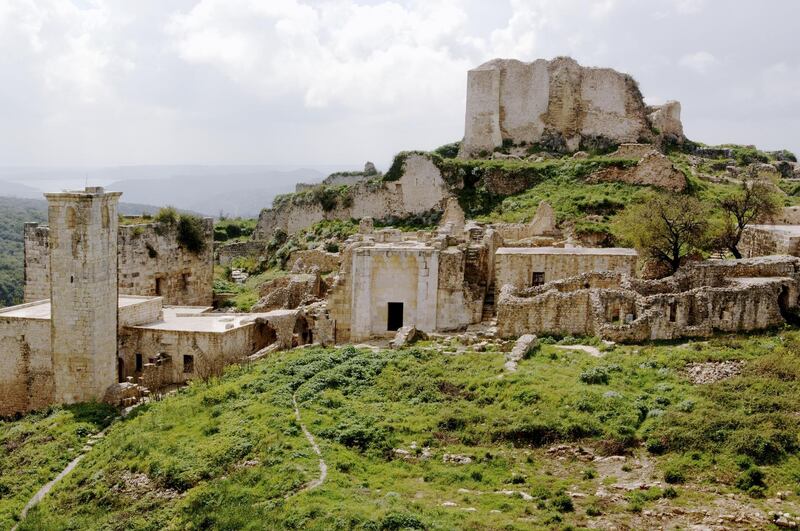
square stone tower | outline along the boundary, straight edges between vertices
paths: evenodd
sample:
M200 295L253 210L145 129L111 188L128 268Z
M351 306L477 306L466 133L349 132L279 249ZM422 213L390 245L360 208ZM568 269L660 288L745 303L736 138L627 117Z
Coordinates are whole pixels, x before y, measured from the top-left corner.
M44 194L49 203L50 251L51 348L52 352L56 403L71 403L102 399L106 389L117 381L118 280L117 263L118 202L121 192L105 192L101 187L88 187L83 191Z

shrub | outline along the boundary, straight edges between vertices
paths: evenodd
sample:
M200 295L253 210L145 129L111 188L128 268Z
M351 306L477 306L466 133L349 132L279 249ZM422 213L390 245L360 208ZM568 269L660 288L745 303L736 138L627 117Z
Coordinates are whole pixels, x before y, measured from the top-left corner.
M583 383L590 384L608 384L609 380L609 371L604 367L594 367L582 372L580 375L580 379Z
M461 141L443 145L434 150L434 152L444 158L456 158L460 149Z
M684 474L682 470L678 468L668 468L664 473L664 482L671 484L681 484L685 482L685 478Z
M586 509L586 515L592 517L599 516L603 513L602 512L598 506L593 504L589 505Z
M168 207L161 208L158 212L154 217L154 220L158 223L171 226L176 224L178 220L179 215L177 209L171 206L166 206Z
M766 486L764 482L765 475L763 471L756 467L752 467L743 471L738 477L735 484L738 489L750 493L753 487L764 489Z
M557 511L561 513L572 512L574 511L574 507L573 502L569 495L563 493L554 497L550 502L552 507Z
M414 515L406 513L389 513L381 520L380 529L389 531L413 529L425 529L426 527L418 517Z
M157 217L162 224L164 224L177 227L177 240L180 246L193 253L199 253L205 250L206 245L204 233L203 221L199 217L186 214L182 214L174 218L170 212L161 217L161 211Z

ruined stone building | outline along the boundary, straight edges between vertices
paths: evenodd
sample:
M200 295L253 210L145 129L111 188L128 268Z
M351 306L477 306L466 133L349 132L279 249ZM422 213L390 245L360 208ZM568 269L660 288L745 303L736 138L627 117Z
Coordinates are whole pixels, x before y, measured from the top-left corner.
M128 377L145 383L152 389L218 373L224 365L270 349L286 348L311 341L316 321L301 310L282 310L257 314L236 315L207 313L210 308L189 306L163 306L163 297L119 295L118 245L120 241L117 211L118 193L106 192L101 188L88 188L84 191L46 194L49 205L48 255L49 259L49 298L0 310L0 417L55 404L107 399L114 401L118 391L137 386Z
M491 152L505 142L516 144L541 144L555 151L573 152L578 150L656 139L655 134L678 141L683 139L679 102L671 102L659 107L647 107L636 83L631 76L606 68L590 68L581 66L571 58L560 57L550 61L542 59L527 63L516 60L494 59L469 71L468 76L465 134L460 154L466 157Z
M641 280L619 272L589 273L527 288L504 285L498 303L497 320L498 334L504 337L515 337L526 333L564 335L588 335L621 342L640 342L648 340L666 340L687 337L708 337L717 332L743 332L766 329L792 320L798 309L798 296L800 292L800 259L786 256L771 256L753 259L709 261L689 264L672 277L660 280Z
M156 222L118 225L117 259L119 287L120 294L162 297L166 305L209 306L213 301L213 219L206 218L202 220L204 245L201 251L196 252L186 249L180 243L175 226ZM31 302L50 298L50 227L28 222L24 227L25 271L24 302Z
M381 219L394 216L403 217L410 215L427 213L435 209L441 208L443 202L450 194L439 170L428 157L421 155L412 155L405 160L403 174L397 181L361 181L351 187L347 196L326 207L314 199L313 194L297 194L282 200L278 197L272 208L263 210L260 215L253 239L258 240L269 240L277 229L290 234L324 220L341 219L359 219L367 217Z

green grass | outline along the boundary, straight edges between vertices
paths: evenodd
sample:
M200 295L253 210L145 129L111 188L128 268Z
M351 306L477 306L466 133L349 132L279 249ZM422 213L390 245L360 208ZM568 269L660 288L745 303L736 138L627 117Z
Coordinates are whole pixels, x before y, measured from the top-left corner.
M220 242L229 243L246 241L250 240L257 224L257 219L239 218L225 218L215 222L214 227L214 242Z
M20 420L0 421L0 529L11 529L23 507L38 489L49 481L80 453L89 436L105 428L116 415L116 411L107 406L98 404L84 404L59 408L52 408L26 416Z
M278 268L271 268L260 272L255 261L244 258L238 258L232 262L230 267L214 266L214 293L230 293L235 294L229 302L230 306L234 307L241 311L246 312L260 299L260 287L267 282L290 274ZM247 278L244 283L238 284L229 280L230 268L241 267L246 270L252 267L258 271Z
M208 384L197 383L113 426L107 437L28 519L20 529L402 529L511 529L586 524L586 514L601 512L620 519L667 498L681 504L708 503L707 489L753 497L798 488L800 461L796 456L798 425L794 415L800 406L797 351L800 333L790 330L745 338L722 337L701 343L608 348L604 359L558 349L548 340L513 373L504 373L502 352L447 354L429 341L404 351L371 352L352 349L309 349L284 352L250 367L235 368ZM656 464L659 479L669 475L672 486L631 494L616 506L591 495L598 486L617 482L576 460L555 461L544 449L556 442L577 442L603 453L645 452ZM705 386L692 385L681 374L686 362L744 358L748 362L743 375ZM316 460L293 417L290 401L295 390L305 423L316 437L330 470L327 482L316 490L284 498L318 473ZM133 495L121 488L126 473L144 474L152 484L148 493ZM445 452L471 456L471 464L455 465L442 462ZM581 376L594 370L608 377L588 383ZM407 449L415 458L408 460L394 456L393 448ZM497 493L503 490L524 491L534 500ZM590 493L586 498L568 499L566 490ZM422 460L421 448L428 446L434 456ZM445 501L457 503L456 509L442 506Z

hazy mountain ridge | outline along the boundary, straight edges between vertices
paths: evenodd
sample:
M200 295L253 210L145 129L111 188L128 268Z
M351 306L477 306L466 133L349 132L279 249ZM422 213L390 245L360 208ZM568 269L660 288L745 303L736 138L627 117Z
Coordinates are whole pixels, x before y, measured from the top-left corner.
M263 208L271 206L273 198L277 195L294 191L297 182L319 182L331 172L344 169L357 169L356 166L314 166L309 168L271 165L224 165L212 166L190 165L168 166L131 166L100 168L52 168L0 167L0 196L9 196L40 199L44 191L56 191L69 188L81 188L85 185L96 185L123 192L123 200L129 203L172 205L178 208L202 213L206 215L217 215L221 212L233 216L256 217Z

